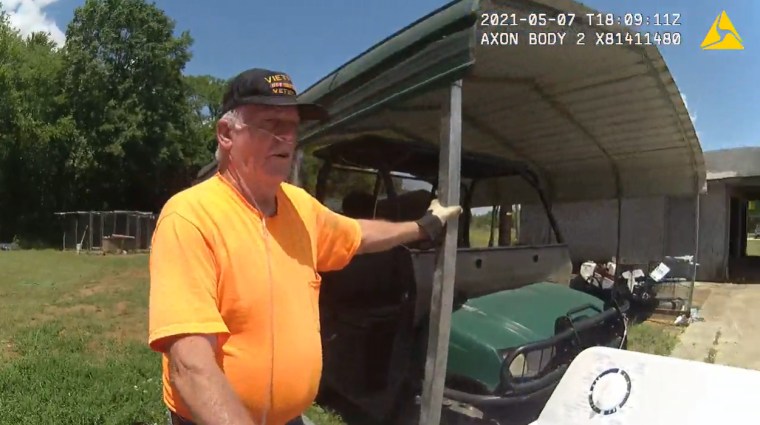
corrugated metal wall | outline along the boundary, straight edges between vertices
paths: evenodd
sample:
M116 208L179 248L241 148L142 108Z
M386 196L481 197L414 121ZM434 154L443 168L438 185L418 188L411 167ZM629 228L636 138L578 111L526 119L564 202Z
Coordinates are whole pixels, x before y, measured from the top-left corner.
M655 197L623 200L622 212L621 259L627 263L643 263L660 260L667 255L692 255L694 250L694 221L696 216L694 198ZM617 230L617 201L599 201L558 204L554 205L554 212L570 249L573 261L579 263L584 261L609 259L616 254ZM719 182L708 182L708 193L701 196L699 247L698 260L700 265L696 279L707 281L723 281L726 277L727 258L728 200L725 185ZM542 209L536 205L527 205L522 208L521 220L522 224L521 243L546 243L550 228Z

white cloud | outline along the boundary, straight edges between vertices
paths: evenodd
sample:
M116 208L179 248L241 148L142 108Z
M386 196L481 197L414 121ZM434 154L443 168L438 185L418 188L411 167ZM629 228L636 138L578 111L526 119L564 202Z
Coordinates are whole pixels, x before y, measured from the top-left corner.
M696 112L690 109L688 104L687 99L685 94L681 93L681 97L686 108L689 114L692 124L695 128L695 132L697 137L697 139L701 140L702 138L702 132L696 129L696 124L697 116Z
M687 99L685 94L681 93L681 96L685 106L693 123L696 123L697 116L695 112L690 109L688 104Z
M65 34L58 26L55 21L48 17L44 12L45 8L58 0L0 0L2 3L2 7L9 17L10 24L21 32L22 36L27 36L34 32L45 32L50 34L53 41L61 47L65 41Z

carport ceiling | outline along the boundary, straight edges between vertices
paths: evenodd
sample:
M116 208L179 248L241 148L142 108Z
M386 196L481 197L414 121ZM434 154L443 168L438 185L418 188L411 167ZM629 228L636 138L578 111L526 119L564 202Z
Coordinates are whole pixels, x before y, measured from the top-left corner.
M625 197L693 194L705 185L704 159L693 125L674 81L655 46L594 46L595 31L626 31L619 27L587 27L579 17L594 11L573 2L483 1L460 1L451 4L396 34L305 91L301 98L322 103L329 108L334 119L325 126L306 128L305 144L321 144L369 131L382 131L401 137L439 143L442 105L447 98L449 82L463 77L463 111L462 134L463 149L500 155L527 162L540 174L553 201L571 201ZM526 25L507 29L522 32L519 46L481 46L481 36L491 30L480 25L481 11L525 15L530 12L573 12L577 17L571 30L547 27L544 31L564 31L568 33L562 46L528 46L526 32L536 31ZM536 199L504 180L502 189L525 201ZM586 45L575 45L575 33L586 33Z

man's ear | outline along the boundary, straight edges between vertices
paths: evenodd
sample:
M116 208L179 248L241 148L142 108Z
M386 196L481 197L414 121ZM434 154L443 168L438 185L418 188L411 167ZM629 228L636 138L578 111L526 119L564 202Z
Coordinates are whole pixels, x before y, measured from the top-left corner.
M217 138L220 148L224 151L228 151L231 149L232 143L231 133L232 129L229 124L229 123L223 120L217 121L216 132Z

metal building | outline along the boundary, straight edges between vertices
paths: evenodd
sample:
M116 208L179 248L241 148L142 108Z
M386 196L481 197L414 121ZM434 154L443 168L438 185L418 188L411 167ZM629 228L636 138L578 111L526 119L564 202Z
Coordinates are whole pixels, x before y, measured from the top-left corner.
M760 259L754 251L754 235L757 211L753 200L760 200L760 148L752 147L704 152L707 174L707 181L696 209L693 197L644 197L623 200L620 217L621 226L620 257L622 263L644 263L658 260L668 255L694 255L695 237L697 237L697 279L703 281L726 282L760 282ZM554 210L572 254L575 263L591 260L608 259L616 255L616 230L618 219L617 202L611 200L554 204ZM523 236L548 234L548 224L537 218L544 215L535 211L535 206L527 205L522 208L521 223ZM700 223L696 235L694 229L697 218Z

